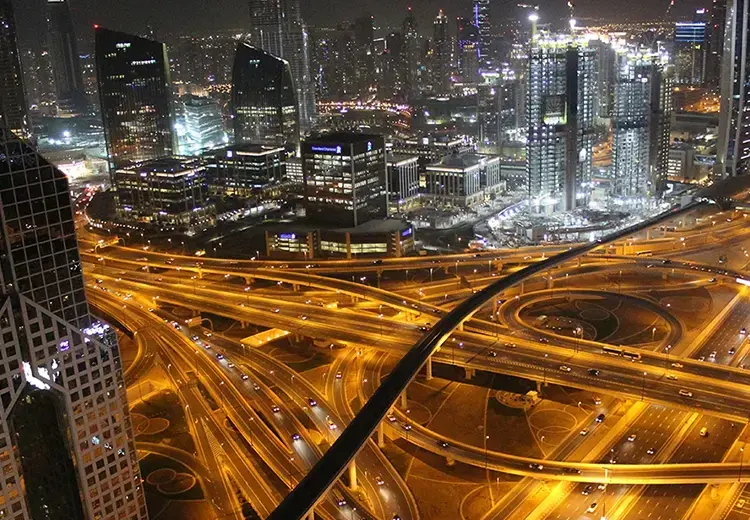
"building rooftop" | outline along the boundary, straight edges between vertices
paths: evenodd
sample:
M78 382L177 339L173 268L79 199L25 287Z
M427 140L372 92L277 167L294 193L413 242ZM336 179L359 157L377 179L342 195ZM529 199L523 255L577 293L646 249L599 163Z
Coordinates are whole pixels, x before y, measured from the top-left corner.
M121 168L123 170L130 170L142 172L162 172L177 173L189 170L193 170L199 167L200 163L196 158L186 157L178 157L166 157L143 162L131 165Z
M467 169L478 165L483 161L499 160L498 156L481 154L470 152L447 155L441 160L427 166L429 167L443 167L461 169Z
M270 153L275 153L284 152L285 150L283 146L277 146L255 143L247 142L230 145L223 147L209 150L203 155L212 156L225 156L229 152L241 155L241 154L262 155Z
M337 144L348 143L359 143L364 141L377 140L382 140L382 136L373 134L360 134L345 132L336 132L334 133L325 134L318 137L313 137L306 139L307 143L333 143Z
M398 164L404 162L415 161L419 161L419 155L414 155L395 153L388 153L387 158L387 162L390 164Z

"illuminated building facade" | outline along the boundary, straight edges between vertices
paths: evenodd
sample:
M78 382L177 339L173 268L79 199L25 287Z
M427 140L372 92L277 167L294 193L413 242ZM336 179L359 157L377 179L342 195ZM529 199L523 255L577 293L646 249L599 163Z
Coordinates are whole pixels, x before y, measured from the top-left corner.
M675 24L674 47L675 82L679 84L698 85L703 85L705 79L707 35L707 23L703 21L695 21L691 22L679 22Z
M284 146L296 151L298 146L300 133L298 109L291 69L287 62L247 43L239 43L236 51L232 85L231 108L236 143L246 142L263 143Z
M226 144L227 140L224 130L221 111L217 102L211 98L188 95L184 97L183 104L185 131L185 146L181 153L189 155L195 154L201 151Z
M722 59L721 82L721 108L715 175L719 177L740 175L750 173L750 113L746 108L750 102L750 69L747 65L750 40L750 0L728 0L726 8L726 31Z
M612 160L613 194L618 197L633 198L658 195L664 190L668 169L670 124L672 112L672 80L668 65L668 57L651 51L631 48L618 49L614 101L612 117L613 139Z
M307 217L312 221L337 224L342 227L355 227L374 219L384 218L387 214L386 191L386 159L384 138L382 136L344 133L337 133L306 140L301 147Z
M419 166L419 157L415 155L389 154L387 166L388 170L388 188L389 212L394 212L398 213L410 207L416 200L419 196L419 183L420 179Z
M96 60L100 103L108 155L111 165L117 169L132 163L156 159L172 155L174 147L173 124L170 101L170 78L165 44L132 35L97 27L95 31Z
M3 126L10 129L14 134L24 139L29 139L31 135L31 128L28 116L17 39L15 19L11 0L0 0L0 117Z
M118 191L118 200L117 213L120 218L133 221L155 223L166 229L188 229L209 227L213 222L215 210L208 198L207 168L199 159L179 158L163 158L116 169L113 175Z
M502 191L499 157L468 153L455 153L446 156L439 161L426 167L425 180L426 187L424 196L432 206L442 209L461 208L468 208L473 207L489 199L492 194Z
M211 191L222 196L235 196L244 197L263 196L273 191L286 181L286 150L282 147L275 147L249 143L242 143L209 151L203 155L208 171L208 180Z
M590 185L593 152L597 54L596 50L588 45L587 40L573 38L567 35L543 35L533 41L528 57L526 94L528 190L531 206L537 211L551 212L557 210L568 211L587 202Z
M474 24L477 28L478 33L479 55L480 68L484 71L494 70L494 59L492 51L492 31L490 23L490 0L474 0L473 4Z
M145 520L147 514L115 332L89 314L76 238L74 217L66 176L6 129L0 129L0 146L3 152L0 164L0 212L4 225L0 230L0 370L0 456L4 486L0 487L0 514L1 518L64 520Z
M433 65L432 70L433 74L432 83L434 92L439 93L446 93L449 89L452 69L451 64L451 41L448 32L448 17L440 10L433 24L433 56L432 54Z

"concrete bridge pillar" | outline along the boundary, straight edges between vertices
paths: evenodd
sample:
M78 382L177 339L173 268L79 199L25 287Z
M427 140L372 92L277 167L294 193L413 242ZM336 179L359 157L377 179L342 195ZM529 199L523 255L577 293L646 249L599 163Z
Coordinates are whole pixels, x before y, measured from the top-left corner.
M299 292L299 286L300 288L299 284L293 284L293 291L296 292L294 293Z
M245 277L245 284L248 286L254 283L254 279L251 277Z
M309 512L306 518L306 520L314 520L314 510Z
M522 281L520 285L520 290L519 294L522 295L525 293L525 281Z
M455 466L455 459L449 456L446 456L446 465L449 467L451 467Z
M203 279L203 275L202 268L198 267L197 274L197 278L202 280Z
M649 228L648 230L647 228L647 240L651 240L652 238L652 232L653 228Z
M540 381L536 381L536 390L539 395L541 395L542 391L542 384Z
M407 398L407 391L406 389L401 393L400 398L401 396L401 408L406 409L408 405Z
M349 465L349 479L350 489L353 491L357 491L358 487L357 482L357 473L355 461L352 461Z
M433 377L432 368L432 360L430 356L427 360L426 365L426 380L430 381Z
M466 367L465 368L465 378L468 380L472 379L476 372L474 368Z
M377 433L377 443L378 447L383 448L385 447L384 436L384 423L382 420L378 426Z

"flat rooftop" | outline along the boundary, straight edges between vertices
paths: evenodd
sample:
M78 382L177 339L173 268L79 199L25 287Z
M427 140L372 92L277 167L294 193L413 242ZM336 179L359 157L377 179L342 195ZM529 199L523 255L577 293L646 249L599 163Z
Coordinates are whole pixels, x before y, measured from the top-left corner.
M432 166L453 168L460 169L467 169L475 166L479 164L483 161L489 161L493 159L498 159L498 156L492 155L487 155L470 152L455 154L450 154L438 161L429 165L428 168Z
M309 138L304 141L307 143L327 143L325 144L357 143L365 141L377 140L381 140L384 138L380 135L372 134L358 134L346 132L335 132L333 133L325 134L318 137Z

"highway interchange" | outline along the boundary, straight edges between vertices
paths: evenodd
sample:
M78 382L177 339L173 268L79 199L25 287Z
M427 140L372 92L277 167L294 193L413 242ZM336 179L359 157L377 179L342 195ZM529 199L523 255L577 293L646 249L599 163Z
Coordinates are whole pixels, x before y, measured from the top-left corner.
M715 487L746 479L738 455L750 406L750 374L743 368L748 346L740 329L749 325L750 302L742 278L746 263L738 253L750 239L743 213L707 213L700 209L701 220L688 228L620 241L609 255L591 254L540 274L481 308L434 353L418 382L450 376L455 384L471 384L477 373L524 379L544 397L553 384L590 396L586 416L542 459L465 442L448 431L436 431L409 416L410 390L356 457L356 470L349 470L315 510L316 518L421 518L425 497L416 495L393 459L388 445L433 453L442 472L460 464L485 472L490 489L494 473L516 475L508 494L494 497L481 518L600 518L606 506L608 518L689 518ZM285 494L311 469L409 348L466 296L513 272L564 250L569 246L398 259L289 262L203 258L117 245L104 246L84 235L81 244L91 306L137 338L138 355L126 374L129 385L162 373L184 405L198 450L194 458L214 507L223 516L240 518L236 494L227 483L234 482L259 516L267 517ZM585 334L549 328L532 318L534 306L599 305L614 299L637 308L639 315L654 317L659 334L625 347L640 354L637 361L605 353L595 331ZM331 362L313 380L263 349L239 342L237 335L214 332L179 317L178 309L207 318L275 331L303 353L328 348ZM680 314L646 291L732 292L733 296L712 311L702 331L694 331ZM729 518L739 518L737 504L745 485L734 486L717 500ZM595 280L618 278L627 282L604 287ZM720 265L715 258L723 247L730 259ZM198 386L210 394L218 409L212 408Z

